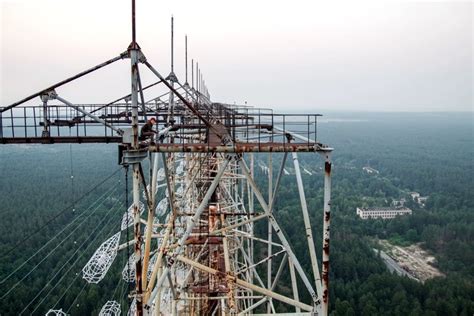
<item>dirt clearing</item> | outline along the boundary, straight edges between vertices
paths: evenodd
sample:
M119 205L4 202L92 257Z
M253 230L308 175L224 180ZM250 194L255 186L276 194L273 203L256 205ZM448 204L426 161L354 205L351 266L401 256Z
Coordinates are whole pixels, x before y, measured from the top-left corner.
M432 265L436 262L435 257L430 254L425 250L421 249L420 244L415 244L405 247L398 246L391 244L386 240L379 240L379 243L384 251L404 270L414 277L422 282L427 281L425 280L439 276L445 276L437 268Z

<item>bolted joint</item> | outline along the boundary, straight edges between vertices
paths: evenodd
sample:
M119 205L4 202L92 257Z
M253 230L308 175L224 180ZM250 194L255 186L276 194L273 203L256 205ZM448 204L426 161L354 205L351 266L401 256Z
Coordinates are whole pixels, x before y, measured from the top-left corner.
M142 52L140 49L138 52L138 61L141 63L145 63L147 62L147 58L146 57Z
M226 273L225 277L226 281L231 282L235 282L236 277L235 276L233 272L230 271Z
M128 47L127 50L127 51L130 57L130 51L133 50L140 50L140 45L139 47L138 43L134 42L131 42Z
M166 80L168 80L172 82L177 83L178 81L178 80L175 74L173 73L175 72L171 72L165 79Z
M120 58L123 59L130 58L130 54L128 50L124 52L123 51L120 55Z
M44 91L40 96L40 97L43 102L47 102L48 100L52 100L56 99L57 95L57 94L54 89L52 90Z
M170 268L172 267L175 262L175 260L174 256L170 256L172 257L166 257L166 265Z

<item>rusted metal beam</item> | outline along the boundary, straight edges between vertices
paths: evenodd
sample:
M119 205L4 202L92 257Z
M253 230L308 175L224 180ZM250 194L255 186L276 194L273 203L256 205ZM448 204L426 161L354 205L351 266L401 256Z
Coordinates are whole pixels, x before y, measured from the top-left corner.
M282 244L286 250L290 258L293 262L301 278L312 298L315 305L319 305L321 303L304 272L304 271L292 249L286 237L283 233L281 228L277 222L274 217L269 211L268 205L262 195L254 180L251 176L248 168L244 160L241 159L238 161L241 166L242 172L246 177L249 184L251 185L255 195L260 204L260 205L268 216L268 220L271 222L274 229Z
M210 129L214 130L219 138L223 139L225 135L221 135L209 121L198 111L196 109L191 103L187 101L185 97L184 97L179 93L178 93L176 89L162 77L160 73L146 60L141 61L169 88L171 92L175 94L186 106L191 112L195 115Z
M222 238L224 238L220 236L218 237L197 237L191 236L185 241L185 245L195 245L200 244L202 245L206 243L211 244L222 244Z
M274 143L268 142L266 143L235 143L231 145L219 145L211 146L206 143L169 144L171 143L149 145L149 152L204 152L202 153L211 152L233 153L254 152L313 152L324 151L320 144L314 143Z
M226 226L220 229L215 230L209 233L211 235L217 235L221 233L226 231L231 230L240 226L259 220L264 218L268 216L268 214L261 214L259 215L234 224Z
M201 201L197 209L195 215L191 219L187 226L186 230L180 238L173 253L169 259L170 263L169 266L164 269L163 273L156 282L155 290L147 298L147 305L151 307L158 290L161 288L165 278L164 274L174 267L176 257L177 257L182 250L195 225L199 222L200 217L204 210L208 205L209 200L216 189L222 176L228 165L231 157L227 157L222 163L219 167L219 169L207 191L205 195ZM148 288L152 289L153 285L151 280ZM156 276L152 275L152 280Z
M111 59L105 62L93 67L73 76L57 83L49 87L31 95L25 98L6 107L0 109L0 113L4 112L13 108L36 97L55 89L61 86L74 80L84 76L92 72L104 67L121 59L129 57L128 51L122 53L118 56Z
M297 306L304 310L308 311L312 311L313 307L309 305L296 301L285 296L279 294L267 289L255 285L240 279L227 275L227 278L231 280L241 287L249 289L280 301L290 305ZM198 269L217 276L226 277L225 273L201 264L183 256L180 255L175 258L184 263L192 266Z
M330 235L330 228L331 194L331 170L332 166L331 157L330 153L325 153L325 163L324 186L324 213L323 236L323 243L322 266L322 294L323 298L322 303L322 316L328 316L329 300L329 257Z
M296 153L292 153L298 190L303 217L306 239L307 239L308 247L313 274L315 284L318 296L318 298L322 296L321 284L321 280L319 270L319 266L317 260L316 252L309 213L305 195L304 187L299 164L298 157Z
M233 124L227 125L226 123L225 127L230 128L237 128L239 127L251 129L265 129L269 130L273 129L271 124ZM172 130L175 131L181 129L202 129L206 128L206 125L202 124L174 124Z
M44 144L67 143L122 143L122 137L114 136L110 136L106 137L102 136L61 136L59 137L53 136L51 137L8 137L0 138L0 144L29 144L27 143L36 144Z

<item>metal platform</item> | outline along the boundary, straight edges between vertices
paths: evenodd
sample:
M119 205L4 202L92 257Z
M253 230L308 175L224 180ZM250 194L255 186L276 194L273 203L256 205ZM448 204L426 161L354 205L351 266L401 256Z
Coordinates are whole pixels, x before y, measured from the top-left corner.
M132 203L124 213L121 227L117 227L118 232L104 242L82 270L84 280L95 283L102 280L120 250L134 248L122 275L123 281L135 283L129 315L159 314L202 315L218 315L251 314L261 306L265 306L267 313L276 313L274 301L285 303L297 314L328 315L329 285L329 245L331 194L331 148L318 141L317 121L320 114L278 114L269 109L212 102L199 68L192 66L191 84L188 83L187 40L186 45L186 72L184 85L180 83L173 71L173 56L170 74L165 78L149 63L136 41L135 26L135 1L132 0L132 42L126 51L111 59L0 109L0 144L119 143L119 163L132 172ZM131 93L112 102L101 104L76 104L64 99L56 90L68 83L122 59L129 59L131 67ZM303 269L286 236L273 214L289 151L294 168L312 275ZM324 159L323 238L321 272L319 266L297 152L316 152ZM253 153L268 153L268 166L261 181L267 181L268 194L263 194L256 180L255 165L260 162ZM276 287L284 270L291 275L292 296L278 293ZM138 65L145 67L155 75L158 81L142 87ZM140 136L140 127L153 116L156 120L155 134L148 138ZM166 87L166 93L145 101L144 90L159 84ZM284 152L278 174L273 176L273 152ZM118 245L122 230L133 225L133 237ZM267 236L259 236L253 228L260 221L267 225ZM299 298L299 290L305 290L309 298L305 302ZM262 279L258 270L266 268L266 280ZM142 161L149 169L146 174L143 170ZM30 105L38 99L42 103ZM112 302L103 309L116 305Z
M143 124L149 118L156 117L158 129L168 128L168 134L173 138L172 142L167 138L144 144L153 152L215 152L232 153L255 152L312 152L323 151L327 148L317 141L317 119L320 114L276 114L270 110L243 106L215 103L197 106L199 112L213 127L209 127L201 121L181 103L177 102L171 125L167 120L169 105L165 102L154 102L145 104L146 110L139 112L139 124ZM72 106L64 105L55 105L19 106L0 112L0 144L27 144L31 143L42 144L69 143L123 143L123 138L118 131L124 131L131 128L131 109L129 103L116 103L114 104L80 104ZM226 144L222 143L215 131L216 127L229 138ZM83 113L91 113L102 122L90 118ZM299 135L298 140L292 135Z

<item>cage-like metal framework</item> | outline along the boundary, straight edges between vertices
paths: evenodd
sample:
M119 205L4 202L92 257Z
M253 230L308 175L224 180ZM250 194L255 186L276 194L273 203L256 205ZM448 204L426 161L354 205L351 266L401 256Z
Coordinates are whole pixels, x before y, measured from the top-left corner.
M62 311L62 309L57 310L53 309L51 309L44 315L47 316L64 316L68 315L66 313Z
M121 312L120 305L118 302L114 301L107 301L103 306L100 311L99 314L99 316L120 316Z
M104 277L108 270L112 264L117 254L119 243L120 236L120 232L118 232L103 243L101 245L96 251L84 267L82 271L83 277L87 282L92 283L97 283L101 281Z
M147 60L133 33L132 42L126 52L15 103L0 109L0 143L119 143L119 161L127 170L132 169L132 203L124 214L118 232L101 245L83 269L83 276L89 283L98 283L103 279L119 251L133 247L133 252L117 281L134 282L133 299L128 315L158 314L201 315L252 314L261 307L268 313L278 313L276 301L289 305L295 313L328 315L329 243L331 173L331 148L318 141L317 128L318 114L278 114L269 109L212 102L199 69L192 67L191 85L188 83L186 50L186 80L182 84L173 72L173 61L169 75L165 78ZM58 92L63 85L122 59L129 59L131 64L131 93L107 104L75 104L63 98ZM290 161L293 165L307 244L311 271L304 270L274 212L282 177L290 173L284 168ZM318 263L311 222L304 187L298 156L300 152L316 153L323 157L324 194L322 264ZM290 273L292 294L276 292L283 273ZM147 69L157 77L157 82L142 87L139 66ZM147 100L143 97L147 89L157 85L165 86L167 92ZM133 225L133 238L120 243L121 232ZM255 226L263 222L267 229L265 234L256 234ZM39 106L22 105L37 97L42 100ZM301 288L309 293L310 300L300 300ZM141 134L138 129L147 123L149 135ZM256 169L259 165L264 172L258 180ZM269 156L267 164L260 158L263 153ZM107 302L109 310L118 308L115 304ZM275 153L280 153L278 169L276 165ZM266 192L262 191L261 181L266 182ZM150 127L152 116L157 124ZM150 172L144 172L144 166L148 166Z

